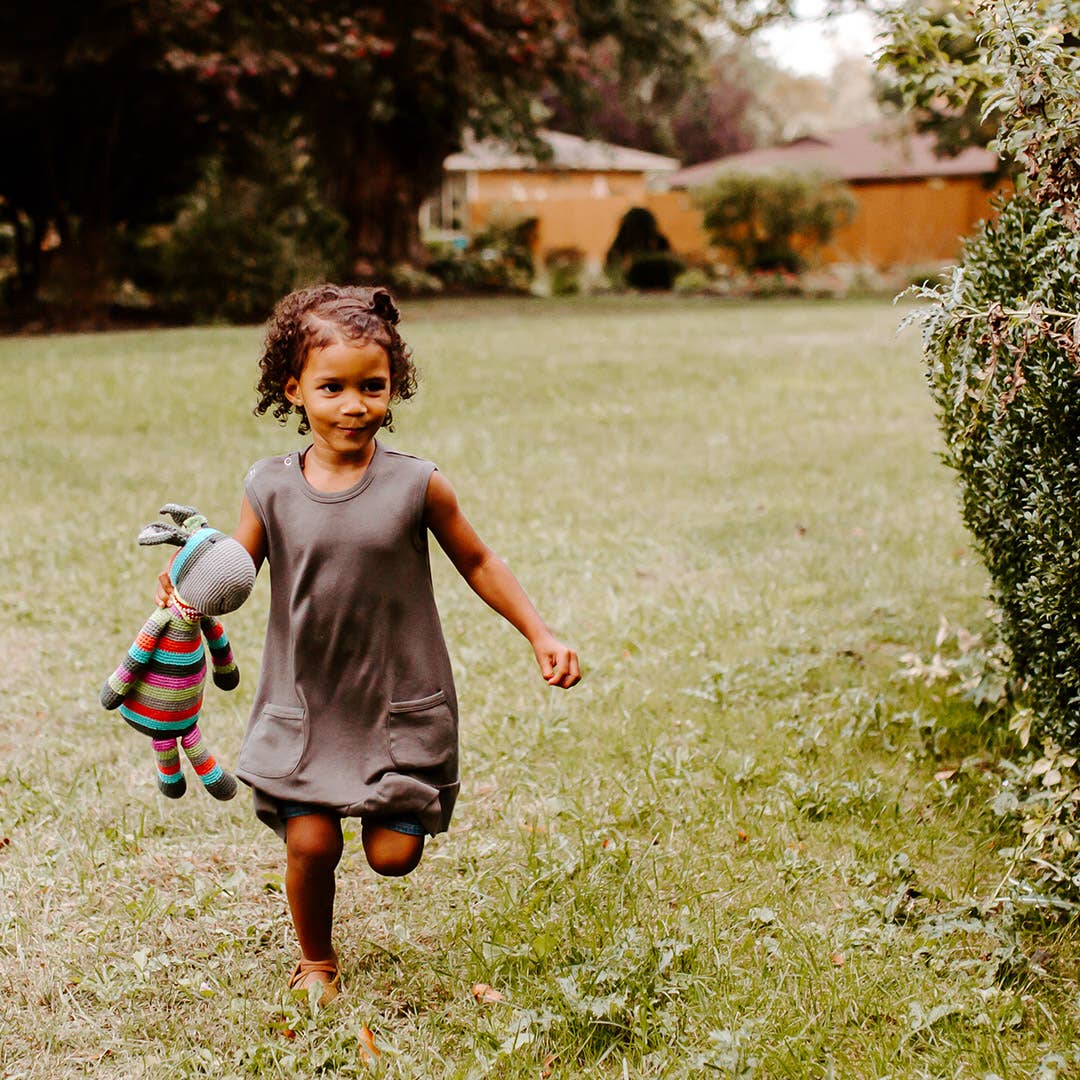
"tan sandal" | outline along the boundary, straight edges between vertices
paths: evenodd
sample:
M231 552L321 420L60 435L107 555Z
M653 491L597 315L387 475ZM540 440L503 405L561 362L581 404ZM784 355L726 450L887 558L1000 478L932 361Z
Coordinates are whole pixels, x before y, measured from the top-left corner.
M332 957L324 960L314 961L303 959L299 961L290 976L288 985L291 990L306 991L315 986L322 985L323 990L318 1002L319 1006L326 1006L339 995L341 978L337 958Z

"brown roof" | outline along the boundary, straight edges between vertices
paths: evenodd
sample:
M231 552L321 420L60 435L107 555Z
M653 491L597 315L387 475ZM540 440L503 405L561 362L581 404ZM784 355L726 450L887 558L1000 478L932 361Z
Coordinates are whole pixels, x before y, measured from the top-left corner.
M818 171L848 181L955 176L982 176L996 171L997 159L991 151L974 147L966 149L954 157L942 157L935 153L933 135L907 132L894 121L878 121L816 137L805 137L783 145L757 149L681 169L666 179L672 187L689 188L705 185L724 172L758 172L785 169Z
M672 172L680 167L677 159L559 132L545 130L538 133L541 140L551 148L552 157L544 162L538 162L534 156L519 153L500 141L489 139L478 142L467 138L464 150L445 158L444 168L451 172L535 169L632 172Z

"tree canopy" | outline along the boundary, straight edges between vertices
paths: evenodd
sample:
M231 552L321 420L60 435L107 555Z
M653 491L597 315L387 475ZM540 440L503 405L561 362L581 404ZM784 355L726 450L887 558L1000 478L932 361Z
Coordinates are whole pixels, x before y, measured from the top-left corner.
M193 185L203 157L225 153L242 169L251 134L293 126L317 163L328 201L348 219L352 258L382 265L417 253L416 208L438 183L443 158L459 146L464 130L527 142L536 128L535 99L546 86L561 86L571 95L587 67L590 46L602 38L619 41L618 62L623 70L644 72L679 65L697 45L696 4L646 0L628 6L612 0L423 0L405 5L385 0L357 5L335 0L299 5L273 0L220 4L213 0L117 0L32 6L24 1L5 11L0 49L0 114L10 147L0 171L4 212L15 229L20 277L26 289L36 285L41 239L50 224L85 256L97 276L117 228L169 217L169 205Z
M743 33L791 11L790 0L550 0L371 0L365 3L323 0L298 5L278 0L90 0L36 5L20 0L0 13L0 119L8 147L0 163L0 206L14 240L18 289L31 296L40 282L42 240L54 231L79 291L95 292L138 229L152 223L169 223L213 158L234 175L261 169L261 146L288 138L291 152L305 160L329 208L345 219L348 250L341 270L347 277L419 255L417 209L439 183L443 158L458 148L466 131L540 149L535 130L545 117L537 104L545 94L580 114L597 107L595 64L603 56L605 80L673 106L670 120L658 135L692 146L695 158L738 147L741 135L727 121L733 111L705 95L686 95L687 78L705 55L702 27L719 20Z

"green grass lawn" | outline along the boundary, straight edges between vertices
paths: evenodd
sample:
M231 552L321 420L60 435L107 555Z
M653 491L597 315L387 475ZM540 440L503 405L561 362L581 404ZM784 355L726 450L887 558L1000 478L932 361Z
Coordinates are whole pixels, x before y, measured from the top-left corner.
M507 560L552 626L579 650L586 678L569 694L544 686L525 642L475 598L436 551L435 580L462 701L463 792L451 831L432 842L418 871L398 882L373 877L352 826L340 877L337 932L348 996L319 1013L283 990L294 956L279 841L252 817L247 793L222 806L194 788L177 804L157 795L149 742L97 705L97 692L149 612L162 553L136 547L135 535L165 501L193 503L229 531L249 463L302 441L252 411L258 329L202 329L0 341L0 378L11 428L3 442L0 538L0 1077L568 1077L1047 1078L1079 1075L1076 927L1007 905L985 908L1007 868L996 849L1012 845L988 807L1008 744L957 698L900 677L904 653L932 654L939 622L982 630L987 582L958 519L953 478L943 470L915 332L896 337L897 310L886 303L720 303L624 298L594 301L407 304L403 329L424 375L420 396L398 408L393 444L439 462L480 534ZM209 690L203 730L227 762L235 759L258 670L269 583L265 572L248 606L226 620L243 675L237 694ZM382 1054L362 1050L365 1024Z

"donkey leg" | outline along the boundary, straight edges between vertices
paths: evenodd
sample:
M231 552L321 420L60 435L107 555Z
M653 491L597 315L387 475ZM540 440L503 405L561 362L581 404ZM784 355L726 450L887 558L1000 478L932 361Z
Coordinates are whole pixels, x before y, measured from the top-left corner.
M152 739L157 769L157 782L159 790L168 798L178 799L186 792L186 782L182 769L176 738Z
M197 725L180 739L181 744L206 790L214 797L223 801L233 798L237 790L237 782L234 776L219 765L202 738L201 733Z

